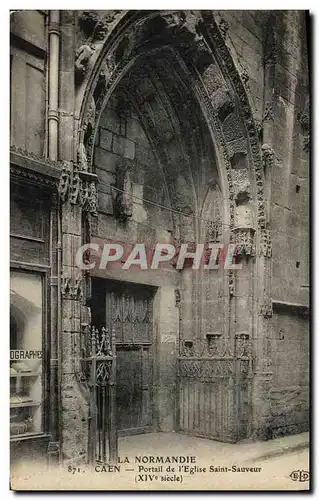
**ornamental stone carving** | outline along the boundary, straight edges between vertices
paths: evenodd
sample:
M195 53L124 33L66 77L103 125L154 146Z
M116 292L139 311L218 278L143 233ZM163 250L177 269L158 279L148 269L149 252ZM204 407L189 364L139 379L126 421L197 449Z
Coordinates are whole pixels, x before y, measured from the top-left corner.
M231 297L235 295L235 276L233 271L229 271L229 294Z
M61 278L61 294L63 298L68 299L78 300L82 298L82 276L72 277L64 275Z
M91 215L97 215L97 192L96 185L98 181L96 174L93 174L79 169L76 164L72 169L62 168L58 190L61 202L68 202L74 205L79 204L84 211L91 213Z
M305 105L304 110L303 112L299 114L298 119L298 120L301 125L301 130L304 136L303 147L304 151L309 151L310 135L310 115L309 102L309 98L308 98Z
M268 102L265 107L263 118L263 121L274 121L273 106L271 102Z
M82 32L93 41L97 41L104 40L108 32L109 26L116 19L118 15L121 11L117 10L109 10L105 12L100 12L92 10L85 10L80 13L78 20L79 20L79 26Z
M161 16L165 21L168 29L169 28L173 28L180 27L184 25L186 20L186 13L183 11L177 11L175 12L169 12L161 15Z
M236 334L235 335L235 356L238 357L243 357L250 356L251 354L251 347L250 338L248 334L244 333L238 333Z
M219 215L217 215L213 220L205 221L206 233L206 241L209 243L217 243L221 241L222 229L222 221Z
M241 204L245 203L249 201L251 197L251 188L247 169L232 169L232 176L235 199L237 204Z
M222 17L220 16L218 23L218 26L223 38L226 38L228 32L230 27L228 22Z
M69 188L70 176L71 172L70 169L65 166L64 165L61 171L60 178L60 179L58 187L58 191L60 199L63 203L66 199L68 194Z
M271 169L273 167L275 158L275 154L273 149L270 145L266 144L263 144L262 149L262 158L264 170L269 169Z
M263 302L260 309L261 314L266 318L271 318L273 313L272 300L270 296L266 293L265 292Z
M78 148L77 155L77 159L79 167L79 170L82 171L87 172L88 168L88 164L87 159L86 149L83 143L84 142L80 142Z
M175 295L175 306L179 308L181 304L181 296L180 291L177 287L174 291Z
M252 228L233 228L231 235L231 241L236 244L237 251L237 255L254 256L256 252L255 247L255 230Z
M75 59L75 66L76 76L78 77L82 77L84 76L88 66L89 61L94 51L89 45L82 45L76 50Z
M261 233L261 242L262 252L265 257L271 257L272 253L272 246L270 230L268 229L263 229Z

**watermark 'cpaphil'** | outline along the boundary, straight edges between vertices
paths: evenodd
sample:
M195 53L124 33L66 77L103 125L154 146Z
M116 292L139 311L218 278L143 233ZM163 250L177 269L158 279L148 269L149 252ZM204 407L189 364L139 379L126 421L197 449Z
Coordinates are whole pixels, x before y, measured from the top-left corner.
M226 245L219 243L200 244L194 245L189 249L190 244L184 243L177 247L169 243L158 243L153 247L148 247L143 243L125 244L121 242L110 241L106 242L93 242L82 245L78 250L75 257L75 265L82 270L90 270L95 269L104 270L111 267L120 268L123 270L129 270L133 268L141 270L155 270L174 267L178 270L186 268L191 268L195 270L203 269L208 271L221 269L230 270L241 269L242 264L238 262L238 258L237 245L233 244Z

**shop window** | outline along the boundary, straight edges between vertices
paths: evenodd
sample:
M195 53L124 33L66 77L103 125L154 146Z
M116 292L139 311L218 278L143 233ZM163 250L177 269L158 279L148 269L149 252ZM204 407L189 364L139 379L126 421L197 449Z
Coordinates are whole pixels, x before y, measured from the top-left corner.
M11 437L32 435L42 432L42 408L43 404L42 375L42 341L43 319L43 286L41 274L17 271L12 271L10 277L10 433Z

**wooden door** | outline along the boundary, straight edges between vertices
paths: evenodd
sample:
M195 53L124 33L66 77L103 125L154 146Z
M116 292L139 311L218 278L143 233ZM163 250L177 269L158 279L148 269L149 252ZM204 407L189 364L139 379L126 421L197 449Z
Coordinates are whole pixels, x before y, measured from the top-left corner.
M112 283L107 288L105 296L106 310L106 323L107 327L114 329L116 338L116 354L117 358L116 381L117 427L121 434L132 434L150 431L152 427L152 358L153 354L152 350L153 332L152 324L153 290L147 287L126 284Z

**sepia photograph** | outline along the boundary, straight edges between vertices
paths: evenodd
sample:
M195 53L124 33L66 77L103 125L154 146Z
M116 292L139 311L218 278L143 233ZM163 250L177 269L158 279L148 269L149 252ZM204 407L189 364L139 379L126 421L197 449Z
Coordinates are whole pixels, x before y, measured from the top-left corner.
M310 284L309 261L310 244L311 68L311 15L305 10L16 10L8 11L10 34L10 396L7 439L10 450L10 489L14 491L304 491L310 490L309 428L310 424Z

